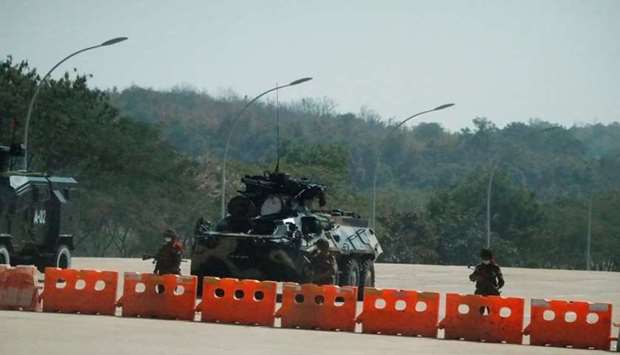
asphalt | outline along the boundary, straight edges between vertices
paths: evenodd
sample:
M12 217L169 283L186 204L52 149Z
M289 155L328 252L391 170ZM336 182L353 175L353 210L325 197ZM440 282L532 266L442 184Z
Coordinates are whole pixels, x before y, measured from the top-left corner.
M215 354L384 354L586 354L594 351L521 345L496 344L411 337L360 334L341 332L298 330L191 322L99 316L0 311L0 354L52 354ZM516 297L579 300L614 304L614 322L620 322L620 273L504 268L506 283L503 295ZM443 266L379 264L377 268L377 287L442 292L441 305L445 302L445 292L467 293L472 291L472 285L467 278L469 271L465 266ZM148 272L153 268L150 263L135 259L75 258L73 268ZM188 273L190 263L183 263L183 272Z

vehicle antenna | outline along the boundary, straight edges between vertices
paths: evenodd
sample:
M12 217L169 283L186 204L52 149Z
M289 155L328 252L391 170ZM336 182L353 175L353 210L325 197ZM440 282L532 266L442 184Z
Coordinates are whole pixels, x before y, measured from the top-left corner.
M17 126L17 122L16 118L12 118L11 123L11 138L10 149L14 149L15 142L16 136ZM13 159L10 159L9 162L9 170L13 170Z
M11 144L14 144L15 142L16 131L17 125L17 121L14 117L11 121Z
M280 127L279 106L279 89L277 89L276 92L276 160L275 173L279 173L280 155ZM276 83L276 87L278 87L278 83Z

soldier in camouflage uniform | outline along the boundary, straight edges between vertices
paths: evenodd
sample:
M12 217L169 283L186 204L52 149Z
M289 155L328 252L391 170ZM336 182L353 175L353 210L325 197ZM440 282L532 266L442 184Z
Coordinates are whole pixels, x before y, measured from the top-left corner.
M488 249L482 249L480 255L481 263L477 265L473 273L469 277L471 281L476 282L476 289L475 294L478 295L487 296L492 295L497 296L501 295L499 290L504 286L504 279L500 267L495 263L492 252Z
M180 242L177 233L171 229L167 229L163 235L165 243L158 251L154 258L156 263L154 273L160 275L171 274L175 274L179 275L181 273L180 268L183 252L183 248Z
M319 239L315 244L317 248L310 256L312 267L311 282L318 285L331 284L336 284L337 268L337 262L334 256L329 250L329 242L324 239Z

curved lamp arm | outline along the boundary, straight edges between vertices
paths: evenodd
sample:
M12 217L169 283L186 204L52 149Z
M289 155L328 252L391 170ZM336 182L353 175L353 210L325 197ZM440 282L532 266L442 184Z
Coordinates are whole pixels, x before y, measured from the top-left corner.
M375 223L376 215L376 195L377 173L380 158L379 151L379 145L375 152L375 163L373 176L373 180L371 212L371 227L374 228L376 227ZM424 114L445 109L451 107L455 105L454 103L447 104L441 105L432 109L419 112L406 118L399 123L395 126L385 135L381 141L381 143L387 140L390 136L392 134L409 121L415 118Z
M239 121L243 114L252 104L265 95L274 91L284 88L297 85L312 80L312 77L303 77L305 78L298 79L287 84L274 87L261 93L245 104L232 121L232 126L228 134L226 141L222 166L221 211L222 218L225 218L226 214L226 168L228 157L230 142L233 134Z
M36 99L43 84L49 77L54 70L70 58L86 51L101 47L108 46L127 40L127 37L117 37L104 42L100 44L82 49L72 53L64 58L52 67L44 76L36 87L33 96L30 101L25 121L24 132L24 171L28 172L28 163L29 129L31 116Z

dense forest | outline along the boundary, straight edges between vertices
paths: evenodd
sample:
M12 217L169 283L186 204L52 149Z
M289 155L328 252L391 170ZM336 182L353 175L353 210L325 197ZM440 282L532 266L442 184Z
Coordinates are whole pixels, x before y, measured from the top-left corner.
M414 123L394 131L396 122L364 109L359 113L339 113L329 99L309 99L278 105L268 98L251 106L240 119L231 139L228 166L228 193L240 189L239 177L274 169L277 148L276 115L280 121L281 170L328 185L328 207L355 211L366 218L370 215L373 178L377 166L377 188L376 229L386 252L380 259L385 262L470 264L487 238L487 193L491 190L490 239L501 265L564 268L585 268L588 216L591 212L592 268L618 270L620 266L620 123L560 127L538 119L497 127L490 118L474 117L472 127L451 133L438 123ZM77 254L96 256L136 256L153 249L160 241L159 232L166 226L174 227L189 241L197 217L218 220L221 170L225 144L232 122L248 99L232 94L222 98L187 88L159 91L137 87L108 91L88 88L88 76L75 73L44 83L34 112L31 138L32 166L38 171L75 176L81 183L81 212ZM13 133L20 137L28 102L40 77L26 63L7 59L0 63L0 142L9 142ZM10 120L18 118L17 132L12 132Z

